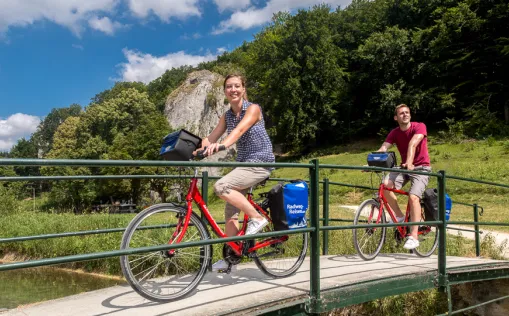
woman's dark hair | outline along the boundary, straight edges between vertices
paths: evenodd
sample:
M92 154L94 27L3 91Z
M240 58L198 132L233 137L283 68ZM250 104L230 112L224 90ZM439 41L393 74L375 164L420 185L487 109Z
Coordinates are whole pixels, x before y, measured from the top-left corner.
M223 88L226 89L226 83L228 79L235 77L239 78L241 81L242 85L245 89L245 91L243 97L244 100L248 101L248 98L246 86L246 80L244 76L240 74L230 74L226 76L226 77L223 84Z

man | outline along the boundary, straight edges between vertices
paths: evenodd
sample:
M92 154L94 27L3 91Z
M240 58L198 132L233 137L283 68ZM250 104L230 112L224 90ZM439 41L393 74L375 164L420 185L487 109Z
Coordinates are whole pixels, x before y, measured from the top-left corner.
M412 171L417 167L423 171L431 172L430 162L427 144L427 131L424 123L415 122L411 122L410 108L406 104L401 104L396 107L394 119L399 126L391 131L378 151L385 152L395 143L401 156L402 167ZM415 222L420 221L421 215L421 211L420 200L429 180L429 176L413 174L406 174L395 172L391 172L384 180L384 184L390 188L401 189L408 181L412 182L409 192L408 202L410 206L410 221ZM384 195L390 206L394 211L399 222L404 221L404 216L398 205L396 195L392 192L384 191ZM404 245L404 249L414 249L419 246L418 235L418 226L411 226L409 235Z

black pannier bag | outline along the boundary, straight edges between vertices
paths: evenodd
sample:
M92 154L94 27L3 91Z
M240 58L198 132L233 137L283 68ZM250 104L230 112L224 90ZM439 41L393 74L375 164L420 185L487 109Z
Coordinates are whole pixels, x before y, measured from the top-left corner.
M423 198L422 200L424 205L425 220L428 221L434 221L438 220L438 192L436 188L429 188L424 191Z
M201 138L183 129L172 133L171 133L164 137L162 146L160 151L160 155L163 159L167 160L176 161L189 161L193 157L192 153L198 148L201 142Z
M274 226L274 230L284 230L302 228L307 227L306 214L308 207L308 196L309 192L307 183L302 180L295 180L289 183L280 182L271 188L271 189L267 194L268 200L268 206L270 210L270 215Z
M435 188L431 188L425 190L422 201L424 205L425 221L435 221L439 220L439 214L438 216L439 211L438 202L438 190ZM445 197L445 207L446 219L448 222L452 206L452 200L446 192Z
M378 167L391 168L395 166L396 164L396 157L395 152L373 152L369 154L368 155L367 160L368 166Z

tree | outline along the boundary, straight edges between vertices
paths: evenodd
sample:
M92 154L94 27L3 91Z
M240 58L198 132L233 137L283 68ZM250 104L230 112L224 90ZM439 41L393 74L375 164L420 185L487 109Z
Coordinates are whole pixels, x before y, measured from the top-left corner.
M66 108L53 108L49 114L44 118L37 128L37 131L32 135L31 140L36 146L39 152L32 158L37 158L39 154L43 156L47 153L52 149L53 141L54 134L58 127L69 117L74 117L79 116L82 110L81 106L78 104L73 104Z
M100 103L91 104L79 117L71 117L60 126L55 134L53 150L48 153L48 158L83 159L157 159L162 137L168 133L170 129L164 116L156 110L154 105L149 101L147 93L141 93L133 87L119 92L114 98L109 98ZM127 179L120 181L110 181L106 180L98 181L73 181L69 187L56 185L52 196L55 201L62 201L68 207L72 206L74 210L80 212L99 199L112 197L116 200L132 200L136 202L145 189L140 180ZM60 169L54 168L45 168L45 174L88 175L127 174L154 173L151 169L133 168L71 168Z
M91 100L91 104L99 104L117 97L124 91L130 89L134 89L140 92L147 92L147 87L144 83L140 82L116 82L112 88L103 91L95 95Z
M331 131L343 128L337 122L349 119L343 116L341 97L345 90L348 74L343 70L346 65L345 53L335 45L335 35L331 27L333 23L328 6L317 6L309 11L300 11L293 17L277 19L279 23L265 29L256 39L252 46L247 70L249 78L253 78L255 82L254 93L256 101L261 103L268 116L274 119L271 134L275 140L297 149L326 142L331 138Z

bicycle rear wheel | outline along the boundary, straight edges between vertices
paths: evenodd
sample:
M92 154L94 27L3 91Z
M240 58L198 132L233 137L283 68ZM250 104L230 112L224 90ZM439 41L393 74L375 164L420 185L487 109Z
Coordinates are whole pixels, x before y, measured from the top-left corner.
M353 238L354 246L359 256L366 260L371 260L375 258L381 250L385 240L386 234L386 227L375 227L371 228L353 228ZM376 200L370 199L363 202L359 207L356 212L354 220L354 225L358 225L381 224L385 223L385 215L380 209L380 204Z
M274 244L259 249L252 255L255 263L260 270L267 275L276 278L281 278L289 276L295 273L301 266L305 258L308 245L308 236L306 232L302 234L295 234L259 239L255 241L259 243L266 241L281 240ZM271 222L264 228L263 232L269 232L273 231L273 226Z
M211 245L182 248L173 250L155 251L131 255L121 256L120 261L122 271L127 281L138 294L150 300L158 302L169 302L183 297L191 292L199 283L206 272L207 267L211 259ZM128 226L122 238L121 249L135 248L169 244L170 240L182 232L182 226L186 209L169 204L159 204L148 208L136 216ZM197 241L209 239L209 235L198 216L192 212L189 225L181 242Z
M439 234L437 225L424 225L419 225L418 234L419 246L411 251L419 257L428 257L434 253L438 245L438 236ZM424 208L422 208L420 221L425 222L424 213L425 215Z

